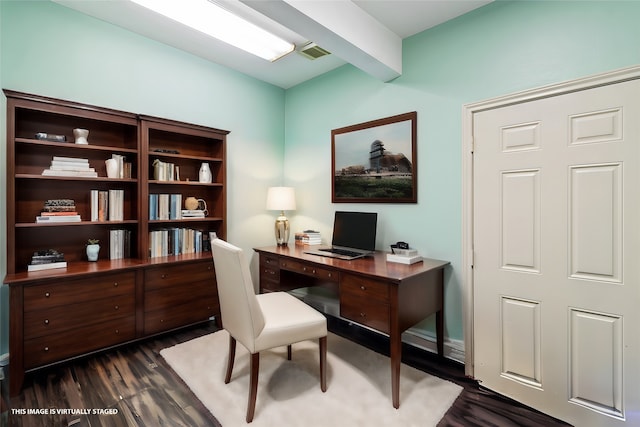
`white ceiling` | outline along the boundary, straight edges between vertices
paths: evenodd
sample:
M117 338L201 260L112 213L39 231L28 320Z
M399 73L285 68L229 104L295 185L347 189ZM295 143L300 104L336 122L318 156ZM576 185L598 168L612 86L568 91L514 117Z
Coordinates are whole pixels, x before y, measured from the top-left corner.
M145 9L127 0L51 0L62 5L121 27L280 87L289 88L347 63L351 64L383 81L388 81L402 74L402 39L420 32L487 4L493 0L212 0L290 40L299 48L311 40L333 54L310 61L298 53L292 53L274 62L263 60Z

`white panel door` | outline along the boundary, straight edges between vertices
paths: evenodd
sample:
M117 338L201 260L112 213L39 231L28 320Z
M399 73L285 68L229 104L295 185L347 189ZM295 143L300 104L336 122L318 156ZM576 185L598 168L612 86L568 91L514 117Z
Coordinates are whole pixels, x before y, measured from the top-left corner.
M640 82L635 80L478 112L473 115L474 152L473 156L474 336L474 373L482 385L577 426L640 426Z

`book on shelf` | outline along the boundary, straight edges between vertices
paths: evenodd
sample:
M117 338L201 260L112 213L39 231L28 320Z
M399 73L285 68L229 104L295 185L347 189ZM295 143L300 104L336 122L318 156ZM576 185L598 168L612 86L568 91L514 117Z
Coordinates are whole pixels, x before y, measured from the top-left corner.
M124 190L120 189L109 189L108 192L108 221L120 221L124 220Z
M42 176L57 176L80 177L98 177L97 173L94 168L89 167L89 159L54 156L51 162L50 167L42 172Z
M165 162L158 159L155 159L152 164L154 171L154 180L161 181L175 181L177 173L176 164L172 163Z
M196 210L198 209L193 210L183 209L182 211L181 209L181 214L182 218L204 218L205 216L205 211L203 210Z
M63 268L67 266L67 264L64 258L64 254L59 252L54 249L48 249L35 252L32 257L31 262L27 267L28 271L35 271L58 268Z
M28 272L38 271L52 269L62 268L66 268L67 266L67 262L65 261L60 261L56 262L39 264L30 264L27 266Z
M59 252L54 249L49 249L47 250L42 250L34 252L31 260L31 264L42 264L56 262L64 261L64 254Z
M44 169L41 175L44 176L49 176L72 177L78 177L93 178L97 178L98 176L97 172L72 170L58 170Z
M59 211L51 212L47 211L43 211L39 214L42 216L71 216L78 215L78 211Z
M47 133L43 132L39 132L35 134L35 138L38 140L50 141L57 142L67 142L67 139L65 135Z
M108 208L109 202L108 191L99 190L98 193L98 221L108 221Z
M181 208L182 202L182 194L157 194L153 193L149 195L149 220L169 220L182 219L182 212Z
M114 229L110 231L110 259L113 260L118 259L129 258L131 254L130 252L131 240L131 230L123 229Z
M81 222L81 215L65 215L63 216L36 216L36 223L54 223L75 222Z
M210 248L207 233L201 230L173 227L154 230L149 232L149 255L151 258L158 257L202 252Z
M63 157L65 156L53 156L52 161L70 163L76 163L89 164L89 159L87 158Z
M42 211L45 212L69 212L76 211L75 201L71 199L50 199L45 201Z

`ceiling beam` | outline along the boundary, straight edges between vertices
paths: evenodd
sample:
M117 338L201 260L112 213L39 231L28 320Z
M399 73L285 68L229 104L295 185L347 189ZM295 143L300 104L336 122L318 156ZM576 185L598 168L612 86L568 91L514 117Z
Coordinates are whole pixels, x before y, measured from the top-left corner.
M349 0L334 0L330 2L314 0L240 0L241 2L299 34L335 55L382 81L387 82L400 76L402 72L402 39Z

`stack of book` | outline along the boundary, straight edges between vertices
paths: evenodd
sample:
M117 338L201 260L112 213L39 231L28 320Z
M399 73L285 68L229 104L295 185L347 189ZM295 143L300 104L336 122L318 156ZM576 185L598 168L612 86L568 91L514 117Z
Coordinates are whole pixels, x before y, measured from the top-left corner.
M38 251L33 254L31 262L28 266L28 272L50 269L63 268L67 268L67 263L64 259L64 254L57 251L53 249Z
M68 199L53 199L46 201L40 215L36 217L36 223L49 223L72 222L80 222L81 218L76 209L74 200Z
M386 258L387 262L391 262L405 264L412 264L423 261L423 257L418 254L417 250L413 249L402 249L394 248L394 253L387 253Z
M182 218L204 218L205 216L205 211L203 210L194 209L194 210L183 209L182 211L181 209L181 214Z
M83 177L98 177L97 173L94 168L90 167L88 159L66 157L54 156L52 161L50 167L42 172L42 176Z
M305 231L295 233L295 243L301 245L321 245L321 236L318 231L310 230L303 230Z

